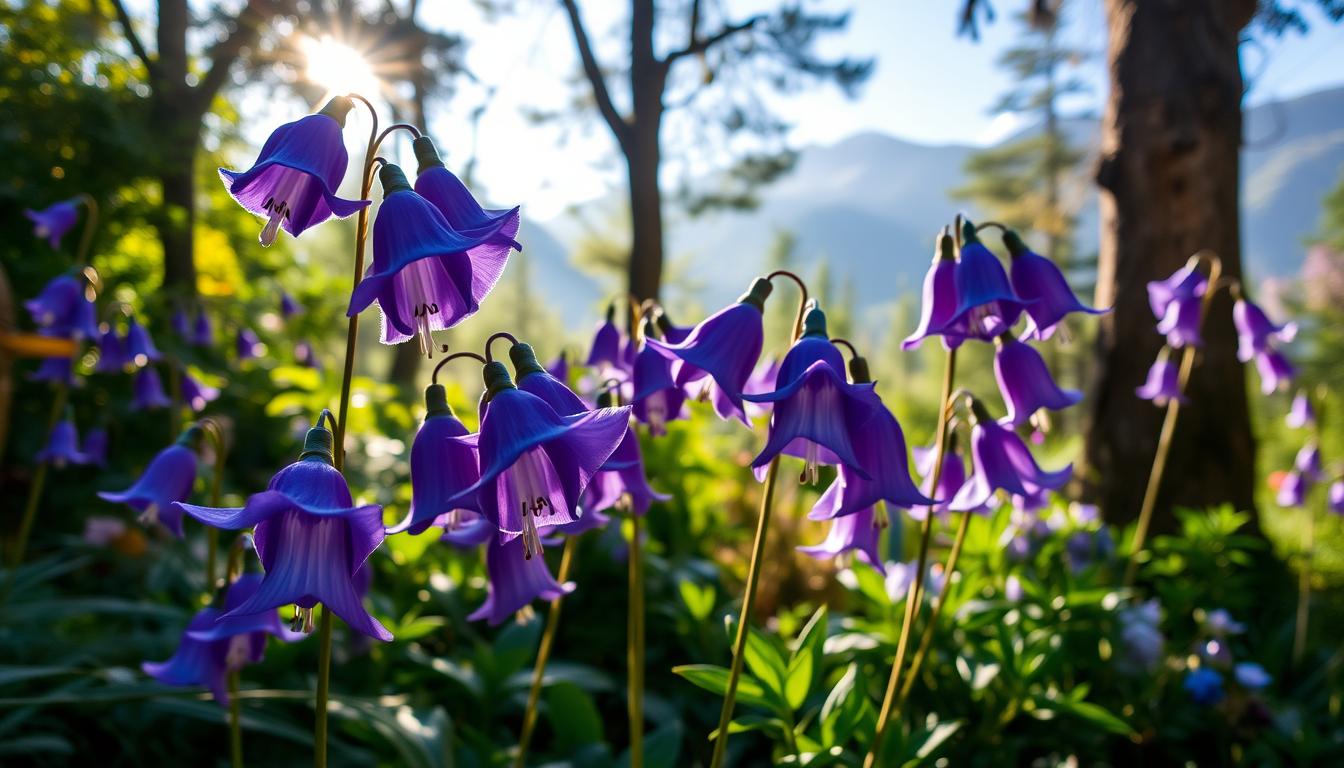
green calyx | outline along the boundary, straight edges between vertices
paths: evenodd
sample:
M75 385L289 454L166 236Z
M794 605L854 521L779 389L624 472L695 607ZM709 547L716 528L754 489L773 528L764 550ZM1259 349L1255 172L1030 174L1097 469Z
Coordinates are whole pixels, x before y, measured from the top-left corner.
M980 400L972 397L970 400L970 408L972 416L972 423L988 423L994 421L983 404Z
M1018 257L1030 252L1029 248L1018 234L1012 230L1006 230L1002 236L1002 240L1004 245L1008 250L1013 258Z
M614 389L606 389L599 393L596 398L596 405L600 408L611 408L617 405L615 392Z
M515 377L519 381L532 374L545 372L545 368L540 364L532 347L525 343L519 343L510 347L509 355L513 364Z
M395 164L387 163L379 169L379 178L383 188L385 198L397 192L413 190L401 168Z
M429 136L423 135L413 140L413 150L418 164L417 175L423 174L426 170L437 167L445 167L432 141Z
M608 305L605 315L605 319L606 323L614 323L616 312L616 306L614 302Z
M963 247L972 243L980 243L976 227L973 222L968 219L962 223L962 233Z
M660 338L662 334L657 324L646 316L641 322L640 331L640 335L644 338Z
M509 389L516 389L516 386L510 377L507 369L503 363L498 361L491 361L484 366L482 372L483 379L486 389L485 399L487 403L500 392Z
M738 303L750 304L764 313L764 304L774 288L768 279L761 277L757 277L753 282L748 291L738 298Z
M859 356L854 356L849 363L849 371L853 384L871 383L872 379L868 363L865 357Z
M334 466L334 440L332 432L324 426L319 425L312 426L306 433L303 450L299 457L299 461L319 461Z
M335 120L342 129L345 127L346 118L348 114L354 107L354 102L346 96L335 96L317 113L330 117Z
M444 416L454 416L454 412L447 400L445 386L438 384L430 384L425 391L425 401L427 413L427 418L432 418Z
M824 312L818 306L814 306L804 315L803 324L802 337L808 337L813 336L825 338L828 337L826 319Z
M184 430L179 436L175 442L176 445L183 446L194 449L199 447L204 436L204 431L198 424L193 423Z
M655 321L662 337L666 337L670 331L674 328L673 324L665 313L659 313Z
M935 260L955 261L956 257L956 247L955 240L951 233L944 227L938 238L935 254Z

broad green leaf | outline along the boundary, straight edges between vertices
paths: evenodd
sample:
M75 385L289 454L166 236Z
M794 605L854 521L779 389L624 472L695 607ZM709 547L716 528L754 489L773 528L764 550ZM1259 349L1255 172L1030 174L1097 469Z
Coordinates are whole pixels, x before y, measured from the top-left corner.
M573 683L561 682L549 688L545 694L548 717L555 732L558 750L567 753L587 744L603 741L603 722L591 696Z
M863 703L862 686L858 685L859 677L859 667L857 663L852 663L829 693L822 707L821 714L823 747L842 746L850 739L858 723Z
M727 691L729 675L729 669L714 665L694 664L675 667L671 670L697 686L723 697ZM738 681L736 700L740 703L771 708L775 708L778 704L770 699L759 681L744 673Z
M714 607L715 590L713 586L708 584L702 585L688 579L680 582L680 595L690 614L697 621L703 621L708 618Z
M795 711L802 707L812 686L814 669L813 665L814 655L809 652L803 652L795 655L787 670L784 691L785 701L791 710Z
M755 677L761 681L768 691L776 695L780 702L784 702L787 672L783 657L771 641L762 632L750 627L745 650L745 661L747 667Z
M673 719L654 731L646 735L643 744L643 765L647 768L676 768L683 764L680 760L680 750L684 735L684 729L680 721ZM630 757L628 749L619 759L618 766L630 766Z

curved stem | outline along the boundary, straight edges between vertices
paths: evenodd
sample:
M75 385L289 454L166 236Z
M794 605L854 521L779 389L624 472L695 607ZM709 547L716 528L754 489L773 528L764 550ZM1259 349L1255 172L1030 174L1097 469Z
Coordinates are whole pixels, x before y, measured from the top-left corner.
M228 673L228 689L230 697L229 712L231 768L242 768L243 764L241 727L240 720L239 672L235 670Z
M794 272L787 270L775 270L766 276L766 280L772 281L777 277L785 277L796 283L801 292L798 311L793 333L794 341L801 335L803 320L806 311L809 298L809 292L805 281Z
M411 133L413 138L421 138L421 131L413 125L406 123L398 123L389 126L378 135L374 145L380 145L389 135L398 130L403 130Z
M854 345L849 341L842 338L832 338L830 340L833 345L845 347L849 351L851 358L856 358L860 357Z
M333 622L331 610L323 603L321 614L319 637L320 646L319 651L318 676L315 701L314 768L327 768L327 743L328 721L327 714L332 646Z
M629 768L643 768L643 736L644 724L643 707L644 685L644 630L645 614L641 530L641 516L632 511L631 517L632 529L628 562L629 569L628 600L629 621L627 634L628 678L628 709L630 732Z
M484 357L474 352L468 351L462 351L449 355L439 362L432 371L431 380L431 384L437 384L437 377L441 369L449 362L456 359L469 358L476 360L483 365L488 362ZM447 345L444 345L446 350Z
M491 352L491 347L495 341L502 338L508 340L510 344L515 346L521 342L511 333L501 331L493 334L488 338L484 345L485 353L485 358L487 362L492 362L494 359Z
M17 569L23 562L35 515L41 499L50 465L48 461L42 461L37 468L30 487L14 548L12 568ZM68 386L63 383L56 385L46 435L48 439L58 423L65 408L69 392Z
M1009 228L1005 225L996 221L991 220L979 223L975 228L977 233L991 227L996 228L1005 233L1009 231Z
M880 712L874 737L864 763L865 768L873 768L877 765L886 733L897 707L897 695L900 688L901 674L914 622L921 608L934 513L930 505L921 526L921 533L915 573L907 592L901 633L898 638L897 648ZM949 411L957 396L953 390L956 370L957 349L947 349L941 393L939 419L935 432L935 453L929 493L935 493L940 481L948 442Z
M99 207L95 199L87 193L82 193L77 197L85 206L87 215L76 257L76 263L82 265L89 264L88 256L92 241L92 237L99 220Z
M897 713L911 691L919 670L930 649L936 623L946 602L960 554L963 547L972 513L964 512L943 572L943 579L939 594L932 605L928 621L923 629L916 653L912 660L909 672L906 676L900 690L895 707Z
M561 613L562 598L554 598L550 602L546 625L540 641L527 703L524 712L524 719L519 741L518 751L513 764L517 768L523 768L531 738L536 724L538 713L537 707L544 679L544 673L554 641ZM557 574L557 581L563 584L568 577L576 547L577 538L570 536L566 540Z
M214 455L210 493L210 506L217 508L221 506L223 471L227 449L222 429L215 419L206 418L197 422L211 444ZM219 530L210 525L207 529L207 555L206 576L207 590L214 590L216 583L215 577L219 534ZM233 580L226 577L226 586Z

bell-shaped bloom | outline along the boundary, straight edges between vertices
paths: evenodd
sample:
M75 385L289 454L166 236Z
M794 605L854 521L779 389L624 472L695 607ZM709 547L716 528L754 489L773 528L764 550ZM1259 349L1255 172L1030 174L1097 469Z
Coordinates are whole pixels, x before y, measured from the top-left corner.
M1318 482L1324 478L1324 470L1320 450L1318 445L1314 440L1307 443L1300 449L1295 458L1294 469L1302 474L1305 479L1311 482Z
M1014 294L1031 303L1025 308L1029 318L1023 335L1044 341L1051 337L1067 315L1073 313L1103 314L1109 310L1092 308L1081 303L1072 290L1063 274L1053 261L1032 251L1014 231L1007 231L1002 238L1011 255L1010 279Z
M509 354L515 370L516 385L520 389L536 396L542 400L560 416L570 416L591 411L589 404L572 391L566 384L549 373L539 362L532 347L525 343L517 343L510 347ZM484 403L482 408L488 408L488 403Z
M1202 298L1208 287L1208 280L1198 268L1198 263L1188 263L1164 280L1152 281L1147 284L1150 306L1156 319L1160 321L1168 315L1171 304L1178 301Z
M486 619L491 626L499 625L536 599L554 600L574 591L573 583L558 583L549 571L544 558L531 556L525 549L525 540L520 537L501 542L496 538L490 542L485 556L488 578L488 592L485 602L467 618L472 621Z
M584 500L585 517L593 512L613 508L623 510L642 517L654 501L668 501L671 497L656 491L650 486L646 476L638 439L633 429L628 427L625 436L609 458L606 466L618 467L614 469L603 469L595 474Z
M1170 358L1169 348L1164 347L1149 370L1144 384L1135 390L1138 397L1152 401L1159 406L1164 406L1172 399L1184 404L1188 401L1181 392L1179 378L1179 365Z
M280 299L280 310L282 317L288 319L303 313L305 311L304 307L300 304L286 291L281 290Z
M1256 355L1254 359L1257 371L1261 380L1261 390L1263 394L1268 395L1280 390L1289 388L1296 374L1296 370L1283 353L1276 349L1272 348Z
M852 442L856 459L871 477L865 478L844 463L839 466L836 479L822 495L809 514L811 520L825 520L847 516L871 507L881 500L891 506L906 509L921 505L929 505L934 501L919 490L911 478L907 458L907 447L900 425L884 405L879 405L866 425L852 434Z
M133 384L133 397L131 405L131 410L151 410L170 406L171 402L164 391L161 379L156 369L151 366L147 366L136 372Z
M570 369L570 365L566 353L562 350L551 362L546 365L546 371L559 381L567 383L569 381Z
M189 343L192 335L192 321L187 311L180 306L174 308L170 319L171 327L175 335L180 339Z
M1252 662L1242 662L1235 665L1233 670L1234 678L1240 686L1248 690L1257 691L1265 688L1271 684L1273 680L1272 676L1259 664Z
M52 249L58 249L62 238L78 221L77 201L73 199L56 203L42 210L25 209L23 213L34 225L34 237L47 239Z
M96 427L86 432L82 445L81 450L89 464L100 467L105 468L107 464L108 454L108 434L106 429L102 427Z
M989 341L1010 330L1017 321L1029 303L1014 293L1000 260L976 237L974 225L967 221L964 228L963 245L953 274L958 306L945 323L936 330L945 337L960 338L972 338Z
M528 557L542 550L537 528L570 523L577 519L576 509L585 488L622 440L628 427L630 408L605 408L563 417L539 397L514 386L502 362L487 363L483 372L487 387L488 407L479 431L480 480L445 502L454 507L475 500L476 508L495 519L502 540L521 536Z
M1216 671L1207 667L1199 667L1188 672L1182 684L1183 688L1197 704L1208 706L1219 703L1225 696L1222 676Z
M441 212L452 229L471 237L483 236L486 240L468 252L473 260L502 261L507 258L509 250L521 250L516 240L520 225L520 210L517 206L511 209L489 210L482 208L465 184L444 166L429 136L422 136L414 140L413 147L418 163L415 191Z
M247 327L243 327L238 330L235 340L235 351L239 361L259 358L265 354L266 346L252 329Z
M884 569L879 550L880 537L884 526L880 526L873 507L869 506L849 514L833 519L827 536L819 545L795 547L799 551L817 559L834 558L853 550L859 560L883 573Z
M911 518L920 521L924 520L930 509L943 518L947 517L948 505L965 483L966 479L965 463L958 450L957 436L955 432L947 436L948 446L943 455L941 471L937 473L937 484L934 488L934 463L937 455L936 446L928 447L915 447L912 452L915 460L916 470L923 480L919 487L924 496L938 500L933 504L911 506L907 513Z
M223 610L211 606L198 611L184 632L175 653L165 662L146 662L142 664L143 672L169 686L202 686L210 690L217 704L224 706L228 705L227 674L262 661L268 634L289 642L303 635L285 630L276 611L245 617L221 618L230 609L249 600L259 588L263 577L258 574L244 574L228 588Z
M1229 611L1219 608L1207 612L1204 621L1204 628L1215 637L1222 638L1232 635L1245 633L1246 625L1233 619Z
M199 381L189 373L184 371L181 376L181 394L183 402L195 412L203 411L207 404L217 399L221 393L219 389Z
M100 498L113 503L122 503L139 513L139 520L146 525L160 523L179 539L183 536L182 511L175 503L185 501L190 497L196 476L198 459L195 450L201 439L202 433L199 427L193 426L183 432L174 444L160 451L149 463L142 474L129 489L121 491L103 491L98 493Z
M26 301L24 305L32 317L34 324L47 334L92 339L98 336L95 307L86 284L83 280L72 275L62 275L50 280L37 297Z
M806 314L803 335L791 348L781 363L777 388L773 393L744 396L751 402L772 402L773 410L767 443L751 464L759 476L775 456L783 453L805 459L803 478L815 484L820 464L844 464L860 478L868 479L881 470L865 465L856 450L855 442L863 430L873 430L875 416L883 408L870 383L850 384L846 380L843 356L826 336L825 315L815 307ZM869 461L876 457L877 446L870 446Z
M1293 399L1289 412L1285 419L1286 424L1291 428L1299 429L1314 425L1316 417L1314 407L1309 396L1304 392L1298 392Z
M1054 381L1041 355L1029 345L1014 338L1009 333L996 338L997 349L994 360L995 376L1007 410L1003 424L1018 426L1027 422L1039 409L1060 410L1070 407L1081 400L1083 394L1078 391L1061 389Z
M131 362L138 367L161 360L163 355L156 347L147 329L138 322L135 317L129 317L126 336L126 353Z
M1279 326L1272 323L1261 308L1243 297L1235 301L1233 309L1233 320L1238 336L1238 359L1247 363L1256 355L1268 350L1272 342L1290 343L1296 335L1297 325L1290 322Z
M682 342L694 331L692 327L675 325L664 311L660 310L656 316L655 322L663 340L670 344L677 344Z
M715 412L724 420L735 416L750 427L743 405L742 393L761 352L764 339L763 314L764 302L772 290L770 282L759 277L738 302L715 313L696 326L684 340L676 342L647 338L647 345L676 363L674 382L689 394L698 389L703 394L712 383Z
M427 412L426 417L412 444L410 459L412 498L409 514L403 522L390 529L391 534L406 530L416 536L434 525L441 525L451 533L482 517L471 497L448 504L449 500L478 481L480 475L476 439L457 418L448 403L444 386L432 383L425 391Z
M269 136L253 166L243 173L220 168L219 173L230 194L244 209L267 220L258 240L265 246L272 245L281 226L294 237L334 216L345 218L370 204L364 200L351 201L337 197L335 192L346 172L348 157L342 134L345 117L354 104L347 97L339 96L330 101L320 112L280 126Z
M45 382L70 386L76 386L78 382L75 372L72 358L64 357L51 357L43 360L37 369L28 376L31 381Z
M907 350L915 348L928 336L937 335L956 312L958 307L958 298L955 275L956 271L955 245L952 237L945 229L940 235L932 264L924 278L921 302L921 315L917 329L902 342L902 348ZM962 338L945 336L943 340L944 346L950 349L960 346Z
M357 573L385 537L380 505L355 505L343 475L332 466L332 433L320 426L309 430L302 457L273 476L267 490L250 496L243 508L212 508L178 503L179 508L204 524L231 531L254 527L254 538L265 572L261 585L253 596L224 614L224 618L254 615L294 603L308 618L303 624L310 625L312 608L320 602L357 632L388 642L393 637L362 605Z
M109 325L98 337L98 359L93 371L100 373L122 373L130 366L131 360L125 341L118 334L115 326Z
M1156 330L1166 336L1167 344L1173 348L1182 348L1186 346L1202 346L1203 342L1200 330L1203 308L1203 298L1197 297L1179 298L1168 303L1166 313L1156 326Z
M318 370L322 370L323 367L315 349L311 343L306 340L301 340L295 344L294 351L294 358L296 363L301 366Z
M205 347L209 347L213 345L214 341L214 329L213 324L206 310L202 307L198 312L194 322L192 336L192 341L196 346Z
M1344 479L1333 481L1329 487L1328 492L1327 505L1329 510L1336 515L1344 516Z
M492 235L478 231L469 236L454 230L435 206L412 190L400 168L389 163L379 170L385 196L373 228L373 263L352 294L347 314L353 316L377 301L382 317L382 343L398 344L418 336L421 348L427 355L432 349L431 331L449 329L476 312L485 296L493 289L505 267L508 253L479 249Z
M53 467L61 468L67 465L83 465L89 463L89 459L80 449L78 432L74 421L69 417L57 422L49 435L47 443L34 457L38 463L50 463Z
M1300 507L1304 505L1309 487L1309 481L1298 471L1294 470L1287 473L1283 476L1276 495L1276 502L1279 506L1287 508Z
M753 370L744 387L743 394L765 394L773 391L777 388L780 360L772 355L761 360ZM753 418L769 414L772 409L771 403L764 403L746 402L745 407L746 414Z
M604 321L597 326L585 365L589 367L608 367L622 369L624 360L622 352L623 345L621 333L615 322L616 306L613 304L608 306Z
M1122 651L1120 659L1123 664L1135 671L1149 672L1155 669L1162 659L1165 639L1160 630L1160 603L1154 598L1143 603L1125 608L1118 613L1121 627Z
M635 358L633 369L633 391L632 406L636 419L649 426L650 434L657 436L666 434L666 422L685 417L684 403L686 398L683 390L676 385L672 371L674 363L648 344L647 339ZM646 322L646 332L650 329Z
M1016 433L994 422L978 401L972 401L972 454L974 466L971 476L949 505L949 510L966 512L983 507L997 489L1027 497L1042 489L1057 490L1069 480L1072 474L1072 463L1054 472L1042 470L1027 447Z

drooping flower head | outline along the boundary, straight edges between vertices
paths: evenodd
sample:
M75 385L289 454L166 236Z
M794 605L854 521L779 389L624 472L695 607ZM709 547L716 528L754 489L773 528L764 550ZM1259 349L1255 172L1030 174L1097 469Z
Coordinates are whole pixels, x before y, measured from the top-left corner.
M1334 481L1330 486L1328 490L1328 498L1327 505L1329 510L1336 515L1344 516L1344 479Z
M861 431L873 429L873 420L883 408L871 382L852 384L846 380L843 356L827 336L825 314L814 305L805 315L802 334L782 360L776 390L772 393L744 396L751 402L772 402L773 408L767 443L751 464L759 476L775 457L781 453L805 459L803 479L814 484L817 480L819 464L845 465L860 478L871 479L877 469L865 465L857 453L855 443ZM873 444L867 457L872 460L880 449Z
M240 327L235 338L235 349L238 360L242 361L259 358L265 354L266 346L252 329L247 327Z
M488 578L488 593L485 602L474 612L468 616L468 620L486 619L492 627L498 625L535 599L555 600L574 591L573 582L561 584L554 579L542 557L533 557L525 548L525 539L521 537L501 541L496 537L491 540L486 553L486 563Z
M945 519L949 510L948 505L965 483L966 479L965 463L959 451L959 441L956 431L949 431L947 437L947 447L943 454L941 470L935 474L936 445L929 447L914 447L913 452L916 470L923 479L919 488L924 495L939 501L930 505L916 505L909 508L908 514L912 519L923 521L930 510ZM935 475L937 479L936 488L934 484Z
M1314 440L1310 440L1300 449L1295 458L1294 469L1310 482L1318 482L1324 478L1324 468L1318 443Z
M244 209L268 220L258 237L263 246L271 246L281 227L297 238L305 230L335 216L343 219L370 204L364 200L351 201L337 197L335 192L346 172L348 157L342 134L346 116L353 107L353 101L343 96L336 96L320 112L280 126L269 136L253 166L243 173L220 168L219 173L230 194Z
M1171 359L1171 347L1163 346L1149 371L1145 383L1134 391L1139 398L1149 400L1160 406L1165 406L1169 401L1175 400L1183 404L1188 401L1181 392L1179 373L1179 365Z
M1032 419L1033 415L1040 409L1059 410L1070 407L1081 400L1083 394L1078 391L1061 389L1054 381L1041 355L1029 345L1016 339L1009 333L1004 333L994 340L997 348L994 360L994 371L1007 411L1003 424L1019 426Z
M764 303L772 290L770 280L758 277L749 290L736 303L717 312L700 323L680 342L650 338L645 343L675 363L674 382L689 394L711 395L716 413L723 419L735 417L750 426L743 407L742 393L761 352L764 339L763 315Z
M57 277L48 282L38 296L23 303L37 327L49 335L92 339L98 337L98 326L92 286L83 279L71 274L66 274Z
M151 362L162 360L162 353L156 348L147 328L143 327L133 316L128 319L126 338L126 353L132 363L137 367L142 367Z
M584 502L585 516L593 511L616 508L639 516L644 515L654 501L668 501L671 497L656 491L651 487L646 476L638 438L632 427L628 426L624 436L605 464L595 475L588 489ZM604 408L614 407L614 397L612 391L606 391L598 396L598 406Z
M509 348L509 356L514 368L514 379L518 388L540 398L560 416L570 416L590 411L591 407L562 381L551 374L538 360L532 347L525 343L516 343Z
M193 328L193 337L192 342L196 345L202 347L209 347L213 345L214 341L214 331L213 324L205 308L201 307L198 311Z
M131 405L131 410L152 410L170 406L171 402L165 393L158 371L152 366L147 366L136 372L133 384L133 399Z
M956 313L959 304L956 283L956 256L955 241L945 227L938 237L932 264L923 281L920 321L915 331L902 342L902 349L909 350L915 348L928 336L938 335L951 317ZM964 339L955 336L943 336L943 345L950 350L960 345Z
M1160 605L1156 597L1145 602L1123 609L1119 614L1123 647L1122 662L1134 671L1152 672L1161 661L1165 639L1160 630Z
M83 465L89 463L88 457L80 450L78 433L72 415L68 414L65 418L56 423L49 435L47 443L33 458L39 463L47 462L58 469L68 465Z
M948 319L937 331L946 337L971 338L989 341L1011 329L1030 302L1024 300L1013 292L1007 276L998 258L979 240L973 223L966 221L963 227L963 243L954 273L957 301L957 308Z
M1072 463L1054 472L1042 470L1027 447L1016 433L996 423L978 400L972 398L970 404L972 428L971 444L974 466L971 476L959 491L949 506L949 510L965 512L982 508L997 489L1014 494L1028 496L1043 489L1057 490L1069 480L1072 474Z
M837 558L847 552L853 551L859 560L883 573L884 569L879 550L881 533L885 528L886 521L878 518L873 507L869 506L850 514L834 518L831 522L827 536L820 544L795 547L799 551L817 559Z
M1285 420L1289 428L1300 429L1314 424L1316 419L1315 410L1310 397L1307 393L1299 391L1293 399L1290 410Z
M597 326L585 365L593 368L609 367L619 369L623 368L624 361L622 351L623 344L622 335L615 322L616 304L608 304L605 319Z
M180 383L182 400L193 412L201 412L207 404L217 399L221 393L219 389L201 382L189 373L183 370Z
M1298 471L1294 470L1283 475L1276 496L1276 502L1279 506L1287 508L1300 507L1304 505L1310 482Z
M203 686L210 690L217 704L225 707L229 702L226 682L227 675L262 660L268 634L289 642L303 636L284 628L275 610L248 616L228 616L229 611L251 599L260 588L263 578L260 574L244 574L229 586L222 609L209 606L198 611L188 625L173 656L163 662L146 662L142 664L143 672L169 686Z
M1216 671L1208 667L1201 666L1188 672L1183 682L1182 686L1196 703L1207 706L1215 704L1221 701L1225 695L1222 676Z
M1271 684L1273 680L1272 676L1259 664L1252 662L1241 662L1234 666L1233 675L1237 683L1248 690L1257 691L1265 688Z
M1014 293L1022 299L1029 302L1025 310L1029 316L1023 338L1028 336L1043 341L1050 338L1068 314L1079 312L1091 314L1105 314L1109 309L1096 309L1082 304L1073 292L1061 270L1051 260L1032 251L1015 231L1009 230L1003 234L1003 242L1011 255L1011 283Z
M1199 269L1198 260L1191 260L1165 280L1152 281L1146 284L1151 308L1156 319L1160 321L1167 316L1171 305L1177 301L1202 298L1208 287L1208 279Z
M568 382L570 374L570 364L566 352L562 349L558 355L549 363L546 366L547 372L561 382Z
M34 225L33 236L47 239L52 249L58 249L62 238L78 222L77 198L56 203L42 210L25 209L23 213Z
M81 450L90 465L106 468L108 453L108 434L106 429L100 426L90 429L85 434Z
M390 529L391 534L406 531L418 535L434 525L440 525L452 533L484 519L473 498L464 498L449 505L449 500L478 481L480 475L476 439L457 418L447 400L445 387L432 383L425 391L426 417L412 444L410 462L412 498L409 514L403 522ZM495 525L484 526L486 533L493 533Z
M438 209L453 229L469 237L485 237L484 242L468 251L474 264L482 261L503 263L510 250L522 250L516 240L520 225L520 208L489 210L482 208L462 181L445 167L429 137L422 136L412 141L418 167L414 190Z
M1198 296L1175 298L1167 306L1167 310L1156 326L1157 331L1166 336L1167 344L1174 348L1182 348L1186 346L1202 346L1201 327L1204 300Z
M478 435L481 479L445 502L449 505L461 505L475 499L476 508L494 520L503 540L521 537L527 557L542 551L538 528L575 522L580 498L594 475L620 443L628 426L629 407L601 409L561 417L544 399L516 387L502 362L492 361L483 367L487 406Z
M673 375L673 362L646 342L651 338L657 338L658 332L654 324L646 318L643 322L642 333L643 340L633 365L633 390L632 405L636 420L649 425L650 435L665 435L667 422L685 417L684 403L686 398L684 391L676 385Z
M203 436L201 428L194 424L183 432L173 444L159 452L146 467L143 473L130 488L122 491L99 491L98 496L106 501L125 504L138 513L140 521L148 526L158 522L179 538L183 537L182 510L174 503L186 501L190 497L196 476L198 460L196 452Z
M1243 634L1246 629L1246 625L1233 619L1229 611L1219 608L1207 612L1204 616L1203 626L1213 636L1219 638L1225 638L1230 635Z
M74 362L71 357L46 357L36 370L29 375L30 380L55 384L61 384L72 387L80 383L74 371Z
M373 262L352 295L346 315L353 316L377 301L382 317L382 343L397 344L418 337L422 351L428 355L432 349L431 332L451 328L475 313L501 276L507 260L508 248L501 252L480 248L494 238L494 232L475 231L469 235L454 230L436 207L413 190L399 166L387 163L378 171L385 195L373 228Z
M182 306L179 305L174 308L170 318L171 327L174 333L177 337L185 342L190 343L192 334L192 321L188 313Z
M125 341L119 335L115 326L108 324L98 337L98 359L93 370L97 373L123 373L130 367L131 358L128 353Z
M1297 325L1291 322L1280 325L1273 324L1260 307L1241 296L1233 305L1233 320L1238 336L1238 359L1247 363L1256 355L1267 351L1272 343L1290 343L1296 335Z
M280 295L280 310L282 317L288 319L303 313L306 309L291 295L287 291L281 290Z
M306 340L301 340L295 344L294 351L294 358L296 363L301 366L318 370L322 370L322 364L313 345Z
M228 530L239 530L255 526L254 539L266 573L256 593L224 614L224 619L275 611L279 607L291 604L298 606L304 628L310 630L312 608L320 602L358 632L388 642L393 636L362 607L358 572L385 537L380 505L355 505L343 475L333 467L333 436L319 419L319 424L308 431L300 458L274 475L267 490L250 496L243 508L214 508L176 503L187 514L207 525Z
M863 396L874 406L869 419L850 434L856 460L866 476L847 464L839 464L835 481L827 488L809 514L809 518L815 520L835 519L871 509L877 502L884 501L889 506L907 509L919 505L928 505L934 501L919 490L910 476L906 442L900 425L876 394ZM863 385L871 382L866 360L856 355L851 361L850 370L854 385Z
M1283 353L1276 349L1270 348L1254 356L1254 361L1261 380L1261 390L1263 394L1268 395L1280 390L1289 388L1296 374L1296 369Z

